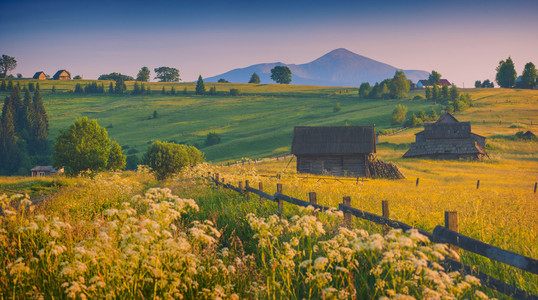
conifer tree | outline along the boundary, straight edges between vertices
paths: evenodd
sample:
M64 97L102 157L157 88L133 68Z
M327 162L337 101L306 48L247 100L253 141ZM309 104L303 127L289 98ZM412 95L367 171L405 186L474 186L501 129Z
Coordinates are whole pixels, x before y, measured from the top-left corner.
M55 85L53 85L51 91L52 93L56 93L56 89Z
M248 83L252 83L259 84L261 81L258 75L254 72L251 77Z
M2 114L2 120L1 124L2 130L2 134L0 140L1 167L0 167L5 174L11 174L15 173L18 169L21 155L19 148L16 141L17 139L15 128L14 115L14 109L12 105L13 102L12 99L6 99L3 109Z
M428 87L426 87L425 91L426 99L431 100L433 98L432 93L432 89Z
M35 90L35 86L34 83L30 82L28 85L28 89L31 93L32 92Z
M170 93L172 95L176 95L176 90L174 86L172 86Z
M127 89L126 85L124 81L123 76L122 77L120 73L120 75L116 81L116 86L115 84L114 92L117 94L123 94Z
M9 80L7 86L7 91L12 91L13 89L13 84L12 80Z
M140 89L139 85L137 81L135 81L134 86L133 92L132 93L133 95L137 95L141 93L140 90Z
M432 99L436 100L437 99L440 97L440 93L439 88L436 84L433 85L432 94Z
M161 94L165 95L166 93L165 85L164 87L163 85L161 92Z
M450 98L452 101L456 101L456 98L457 100L459 96L459 92L455 84L452 84L452 85L450 89Z
M5 80L2 80L1 84L0 85L0 91L7 91L7 88Z
M35 116L32 134L33 142L33 148L36 153L46 153L48 149L48 132L49 126L48 117L39 90L36 90L34 94L33 101Z
M36 85L36 90L39 90L40 88L39 82L37 82Z
M201 75L200 74L197 82L196 89L195 91L196 95L202 95L206 92L204 83L203 79Z
M152 93L150 86L148 85L146 90L146 94L151 95Z
M109 155L107 163L107 169L109 169L115 171L122 170L125 168L126 162L126 158L123 154L121 146L115 141L112 141L110 146Z
M33 123L35 119L35 113L34 106L32 101L32 97L29 91L26 91L25 94L22 106L22 121L23 129L25 132L25 136L30 137L27 135L31 134L33 126ZM29 144L31 144L31 141L28 141Z
M445 83L442 87L441 91L442 97L442 98L447 99L449 99L449 89L447 85Z
M186 87L185 87L183 91L183 94L186 95L188 94L188 91Z
M109 86L109 93L112 94L114 93L114 86L112 82L111 82Z

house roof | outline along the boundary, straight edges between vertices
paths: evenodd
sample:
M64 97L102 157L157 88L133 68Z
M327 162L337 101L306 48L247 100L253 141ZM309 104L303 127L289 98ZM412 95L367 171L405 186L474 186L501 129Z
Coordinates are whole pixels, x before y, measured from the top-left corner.
M30 170L33 172L56 172L57 170L51 166L36 166Z
M466 139L462 140L440 140L432 142L426 142L412 143L410 149L402 156L406 158L413 157L431 156L442 155L454 155L477 154L485 154L484 150L472 139Z
M58 79L63 72L66 72L70 77L70 73L64 69L57 71L53 77L54 79Z
M427 86L431 85L429 81L430 80L419 80L417 83L417 84L420 83L424 86Z
M434 123L458 123L459 121L451 114L447 112L446 112Z
M455 123L424 123L424 134L426 139L463 139L471 137L471 126L470 122L459 122Z
M532 132L530 130L526 132L522 135L525 137L532 138L537 136Z
M449 86L452 84L446 79L440 79L439 81L439 85L442 85L440 86L445 85Z
M45 75L43 71L39 71L38 73L37 71L33 77L33 79L38 79L41 74L44 74Z
M291 152L296 155L305 154L367 154L376 152L375 137L375 126L335 126L333 127L295 127Z

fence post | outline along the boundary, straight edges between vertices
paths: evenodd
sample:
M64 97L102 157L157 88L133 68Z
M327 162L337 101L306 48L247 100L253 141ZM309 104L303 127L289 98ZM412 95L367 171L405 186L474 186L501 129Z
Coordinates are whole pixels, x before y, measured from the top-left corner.
M281 216L283 213L283 201L282 199L278 199L278 211ZM278 183L280 184L277 184L277 193L282 194L282 184Z
M216 173L215 176L215 181L218 182L219 182L219 173Z
M477 180L476 190L477 189L479 189L480 184L480 180Z
M534 193L536 193L538 185L538 182L535 182L534 189Z
M309 192L309 202L313 204L317 204L318 203L317 200L317 196L315 192ZM319 215L317 211L313 211L312 215L316 217L318 217L318 215Z
M391 218L389 216L390 214L388 200L382 200L382 213L383 217L387 218Z
M344 212L344 226L350 228L351 226L351 214L346 212ZM344 198L343 196L343 205L346 206L351 206L351 199L349 196L345 196Z
M244 192L243 183L244 182L240 181L239 180L238 187L241 192L239 193L243 194Z
M249 182L249 180L245 180L245 192L247 199L251 198L250 197L250 192L247 190L246 189L248 187L250 187Z
M417 178L416 182L416 186L420 185L419 184L419 178Z
M455 211L445 211L445 227L452 231L459 232L458 217L457 212ZM455 246L449 244L449 248L453 250L459 254L459 248Z
M262 193L263 191L263 183L261 182L259 182L259 189ZM263 205L264 203L263 197L261 195L260 197L260 204Z

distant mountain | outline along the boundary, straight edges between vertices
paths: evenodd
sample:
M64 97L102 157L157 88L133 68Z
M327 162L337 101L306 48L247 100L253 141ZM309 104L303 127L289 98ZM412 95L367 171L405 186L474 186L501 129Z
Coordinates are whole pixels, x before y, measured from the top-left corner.
M280 62L274 63L266 63L254 65L244 68L238 68L222 74L204 79L205 82L216 82L222 77L230 82L241 83L247 83L254 72L258 74L262 83L275 83L270 78L270 70L276 66L288 66L292 72L292 80L291 84L302 85L335 86L358 86L363 82L368 82L372 84L394 76L395 71L399 69L392 66L357 54L343 48L332 51L311 62L303 64L284 64ZM406 77L416 83L419 80L428 78L429 72L418 70L404 70Z

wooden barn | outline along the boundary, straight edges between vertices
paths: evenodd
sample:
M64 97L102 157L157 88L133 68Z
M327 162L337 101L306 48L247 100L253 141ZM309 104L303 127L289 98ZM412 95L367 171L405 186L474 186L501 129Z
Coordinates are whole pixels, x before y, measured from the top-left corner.
M48 79L47 78L46 75L43 71L39 71L38 73L37 71L33 77L33 79L44 80Z
M370 177L368 164L376 150L376 135L374 126L341 126L337 127L295 127L291 151L297 158L297 173L328 174L339 176L353 176Z
M434 123L424 123L424 130L416 134L416 142L412 143L410 148L403 156L404 158L427 157L441 159L456 159L463 158L480 159L486 155L485 148L486 142L486 138L471 132L471 126L470 122L459 122L454 116L449 113L445 113Z
M51 166L35 166L31 171L31 176L34 177L52 176L55 175L60 174L64 172L64 168L56 169Z
M54 80L71 80L70 73L68 71L64 70L59 70L58 73L57 71L53 77Z

